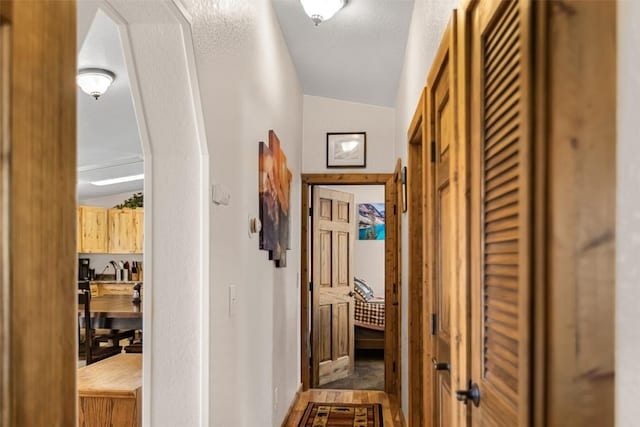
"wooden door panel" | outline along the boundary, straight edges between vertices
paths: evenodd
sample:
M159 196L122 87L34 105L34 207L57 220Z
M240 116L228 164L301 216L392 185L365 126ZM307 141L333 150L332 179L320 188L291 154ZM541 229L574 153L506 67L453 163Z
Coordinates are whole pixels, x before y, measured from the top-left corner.
M350 285L349 275L350 271L349 264L349 233L345 232L337 232L336 255L334 261L334 265L337 265L336 271L337 277L335 282L337 287L349 287Z
M439 427L449 425L452 419L451 378L451 315L452 294L454 287L452 280L452 266L454 245L453 241L450 176L450 147L454 144L453 111L451 104L451 70L449 58L449 38L445 35L439 57L436 61L430 75L431 84L428 98L430 105L430 132L433 143L430 175L431 187L433 192L431 209L434 220L431 247L432 266L434 266L432 283L433 309L437 328L433 343L434 362L450 365L449 369L435 371L433 407L438 409L434 414L434 425Z
M450 236L451 226L450 197L449 199L450 191L448 184L440 193L438 205L441 209L440 214L439 240L440 254L439 260L440 282L436 296L438 298L439 328L439 332L443 339L450 340L451 334L450 323L451 305L451 267L450 269L452 241L446 236Z
M332 360L332 345L331 338L332 340L331 327L323 328L319 331L319 344L317 348L320 363ZM331 325L332 316L331 315L331 305L324 305L319 308L318 313L319 311L318 322L322 325Z
M331 265L331 231L321 230L319 231L320 247L320 255L319 278L317 282L321 287L331 287L332 274Z
M331 213L332 203L330 199L327 199L321 198L319 202L319 218L325 220L331 220L332 216Z
M439 376L437 380L438 385L437 390L439 394L438 398L439 406L439 423L437 427L452 427L452 396L451 392L450 381L446 381L443 376Z
M334 322L336 325L335 344L334 342L335 353L334 358L345 357L349 357L349 340L350 336L349 325L349 303L340 303L335 305L334 314Z
M313 216L313 235L312 272L313 282L318 284L312 295L312 325L313 349L312 354L313 376L313 385L320 385L343 378L351 373L353 369L354 336L353 327L354 304L352 295L353 285L353 252L356 227L353 195L323 188L313 188L313 205L317 211Z
M529 254L530 236L529 213L530 159L528 89L528 2L509 1L478 2L470 11L471 89L470 117L471 131L471 278L471 352L472 380L478 383L481 396L480 406L472 410L473 426L528 426L529 384L529 305L530 301Z

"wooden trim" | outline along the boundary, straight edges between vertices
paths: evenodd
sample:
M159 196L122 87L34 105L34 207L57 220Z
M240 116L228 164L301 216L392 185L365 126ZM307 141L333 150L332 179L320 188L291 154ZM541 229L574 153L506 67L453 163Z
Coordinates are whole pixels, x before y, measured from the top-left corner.
M370 174L362 173L364 174L303 174L301 178L303 185L338 185L379 184L383 185L387 183L389 179L394 174L386 174L382 173Z
M310 361L311 353L311 342L309 318L310 311L309 300L310 295L309 290L310 275L309 266L310 261L309 256L310 253L308 249L310 244L309 233L309 201L310 193L309 185L305 184L304 174L302 178L301 195L301 288L300 300L301 316L300 342L301 348L301 381L303 390L307 390L310 388L311 374L311 365Z
M459 339L452 355L452 361L459 367L456 377L452 379L452 387L459 389L467 388L471 373L470 352L471 348L470 330L470 284L469 280L470 268L469 258L470 254L470 201L468 196L470 189L470 127L469 120L470 96L469 89L470 71L467 65L471 63L469 36L470 32L468 27L471 23L463 9L454 10L453 20L455 29L452 35L454 76L454 84L456 104L455 144L452 148L451 166L452 166L453 197L457 217L454 222L456 246L455 253L457 265L453 271L456 288L454 295L456 302L453 312ZM469 422L469 405L459 405L453 414L453 426L466 427Z
M3 168L3 184L0 188L0 198L3 202L2 234L3 242L2 272L4 276L0 304L3 308L0 327L8 336L4 336L0 351L4 370L2 394L2 423L14 426L57 425L76 425L76 365L77 353L76 326L77 318L75 290L76 266L75 230L76 180L76 6L76 2L29 2L0 1L1 18L10 24L11 96L9 112L3 102L3 114L10 114L11 147L3 146L3 160L12 166L10 170ZM3 203L11 198L8 208ZM46 278L41 274L46 265Z
M407 132L408 143L411 144L413 143L420 144L422 143L422 137L418 135L418 132L424 132L424 128L425 118L423 108L420 107L424 105L426 94L426 88L424 88L421 93L418 103Z
M311 381L312 377L310 359L311 351L309 315L310 315L309 292L310 273L309 269L310 255L309 223L310 187L314 185L385 185L385 202L387 206L387 223L395 221L395 217L400 218L399 210L393 215L393 205L391 195L395 197L397 192L390 187L395 185L396 174L301 174L301 181L301 269L300 319L301 331L300 339L301 351L301 372L302 390L306 391L312 387ZM386 323L387 328L398 330L397 340L386 339L385 350L385 372L391 372L390 368L395 361L397 372L397 384L387 384L388 380L394 378L385 376L385 389L393 389L393 393L400 394L400 347L399 342L401 338L399 332L400 319L399 314L391 317L387 316ZM391 258L387 245L389 241L394 239L395 230L389 225L386 232L387 240L385 244L385 295L393 291L393 284L400 269L399 259L395 253ZM398 293L401 289L397 284Z
M281 427L286 427L289 422L291 418L297 403L303 390L303 385L301 382L290 404L283 420L281 424Z
M0 261L2 265L0 280L0 425L5 426L10 425L10 386L9 382L10 374L10 319L9 314L10 282L10 261L9 257L10 251L9 230L5 229L9 219L9 204L10 138L9 116L10 106L10 68L11 64L10 47L10 25L0 17L0 148L1 152L0 159ZM0 12L4 13L3 7L12 3L0 2Z
M415 236L409 239L409 253L413 254L408 258L408 392L408 414L409 424L413 426L425 426L424 421L432 411L430 399L425 399L425 394L430 395L430 378L424 371L424 354L427 350L423 337L428 337L426 327L428 316L425 308L425 279L428 273L426 266L425 248L424 217L426 205L424 184L425 180L424 168L430 152L427 131L426 88L423 90L408 132L408 170L407 174L408 198L408 236Z
M531 39L534 44L532 51L536 59L536 70L533 81L534 88L532 92L534 105L533 112L535 125L533 131L532 139L534 143L533 190L533 207L534 221L533 225L534 247L532 252L534 257L532 284L533 288L532 293L533 303L532 336L533 342L531 388L532 405L530 425L534 427L546 427L547 414L546 416L545 388L546 366L545 360L546 344L548 329L546 318L546 311L547 279L546 275L547 221L546 215L547 203L547 177L545 172L547 167L547 150L546 146L548 114L551 110L547 102L546 88L548 83L547 63L548 41L547 31L548 13L548 2L534 2L532 12L534 21L533 26L536 36Z
M546 244L546 318L545 379L546 415L545 426L610 426L615 424L615 282L616 210L616 121L617 77L616 2L577 2L549 2L547 20L548 48L545 59L547 78L546 89L547 121L542 140L546 142L547 166L544 170L547 175Z
M401 160L398 159L395 170L388 180L385 186L385 198L387 212L398 212L398 214L386 215L385 265L385 392L395 396L401 403L401 332L400 328L401 310L402 280L401 261L402 257L401 230L401 218L399 212L402 203L401 196L401 171L402 167ZM397 209L389 209L393 207Z

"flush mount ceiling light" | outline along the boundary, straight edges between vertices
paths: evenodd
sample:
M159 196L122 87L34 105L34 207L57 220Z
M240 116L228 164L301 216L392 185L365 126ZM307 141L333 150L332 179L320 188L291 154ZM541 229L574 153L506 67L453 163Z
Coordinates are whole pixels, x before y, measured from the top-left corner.
M347 0L300 0L305 12L312 20L316 26L322 22L331 18L336 13L345 6Z
M102 95L106 92L115 79L115 74L112 72L104 69L92 68L80 69L75 80L82 91L92 96L97 100Z
M135 175L121 177L90 182L92 185L101 186L113 185L116 184L141 180L145 179L144 178L144 174L139 174Z

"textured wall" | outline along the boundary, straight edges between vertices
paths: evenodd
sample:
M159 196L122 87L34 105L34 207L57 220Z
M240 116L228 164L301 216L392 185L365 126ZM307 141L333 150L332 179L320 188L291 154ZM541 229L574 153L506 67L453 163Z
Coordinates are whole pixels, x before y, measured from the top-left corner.
M314 96L304 95L304 109L303 152L302 169L304 173L362 173L367 172L390 173L394 171L396 160L393 141L395 125L394 109L390 108ZM326 169L326 132L360 132L364 130L367 134L367 148L366 168L340 169Z
M395 154L402 158L403 164L407 164L407 131L423 88L426 82L427 75L445 29L454 9L459 3L455 0L416 0L410 28L403 69L401 77L396 105L396 117ZM402 343L402 367L408 367L408 325L407 310L403 310L401 323ZM401 303L403 307L408 307L408 259L404 255L402 269L402 298ZM408 368L402 368L402 404L404 413L408 414L407 408L408 396ZM407 217L403 215L403 227L402 248L403 254L408 254Z
M280 425L300 383L299 352L299 228L302 121L302 91L270 0L184 0L183 4L192 18L192 30L208 145L211 156L211 183L225 186L231 196L229 206L212 206L210 220L210 259L211 325L210 395L211 426L255 426ZM279 137L293 175L290 217L291 247L286 268L276 269L267 252L258 249L258 238L248 236L248 216L258 216L258 141L267 141L269 129L274 129ZM229 315L228 294L230 284L236 286L237 304L235 315Z
M640 64L640 30L637 23L640 19L640 3L632 1L620 1L618 5L618 142L617 172L618 176L616 251L617 262L616 341L616 426L621 427L637 426L640 418L640 406L637 402L636 396L640 395L640 328L640 265L638 258L640 251L640 169L638 165L640 158L640 131L638 125L638 113L640 109L640 75L638 71Z
M136 66L139 79L134 81L135 73L129 69L133 92L139 91L139 97L135 96L136 106L144 106L144 112L139 109L135 112L146 119L146 128L142 125L144 155L145 159L145 250L144 258L145 281L154 285L145 289L143 328L145 332L143 422L148 426L200 425L201 419L200 381L203 375L199 342L201 334L202 264L201 252L204 242L202 220L202 154L191 92L191 85L182 30L174 12L167 2L150 2L110 0L111 5L128 26L129 43L125 39L128 67Z

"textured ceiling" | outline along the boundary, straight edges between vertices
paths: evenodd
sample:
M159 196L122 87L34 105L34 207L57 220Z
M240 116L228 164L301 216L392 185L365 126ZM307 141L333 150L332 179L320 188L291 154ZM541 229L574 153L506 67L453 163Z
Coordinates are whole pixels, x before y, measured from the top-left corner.
M78 89L77 94L78 180L77 192L79 200L126 192L142 191L143 181L99 187L88 183L92 181L143 173L142 151L132 99L128 75L122 48L122 44L117 25L101 11L92 13L95 8L85 11L89 2L78 2L79 27L89 28L78 54L78 68L105 68L117 74L113 84L103 96L96 100Z
M331 19L315 27L304 12L299 0L272 0L287 44L298 72L305 94L320 96L370 104L393 107L395 103L413 7L413 0L349 0L346 6Z

